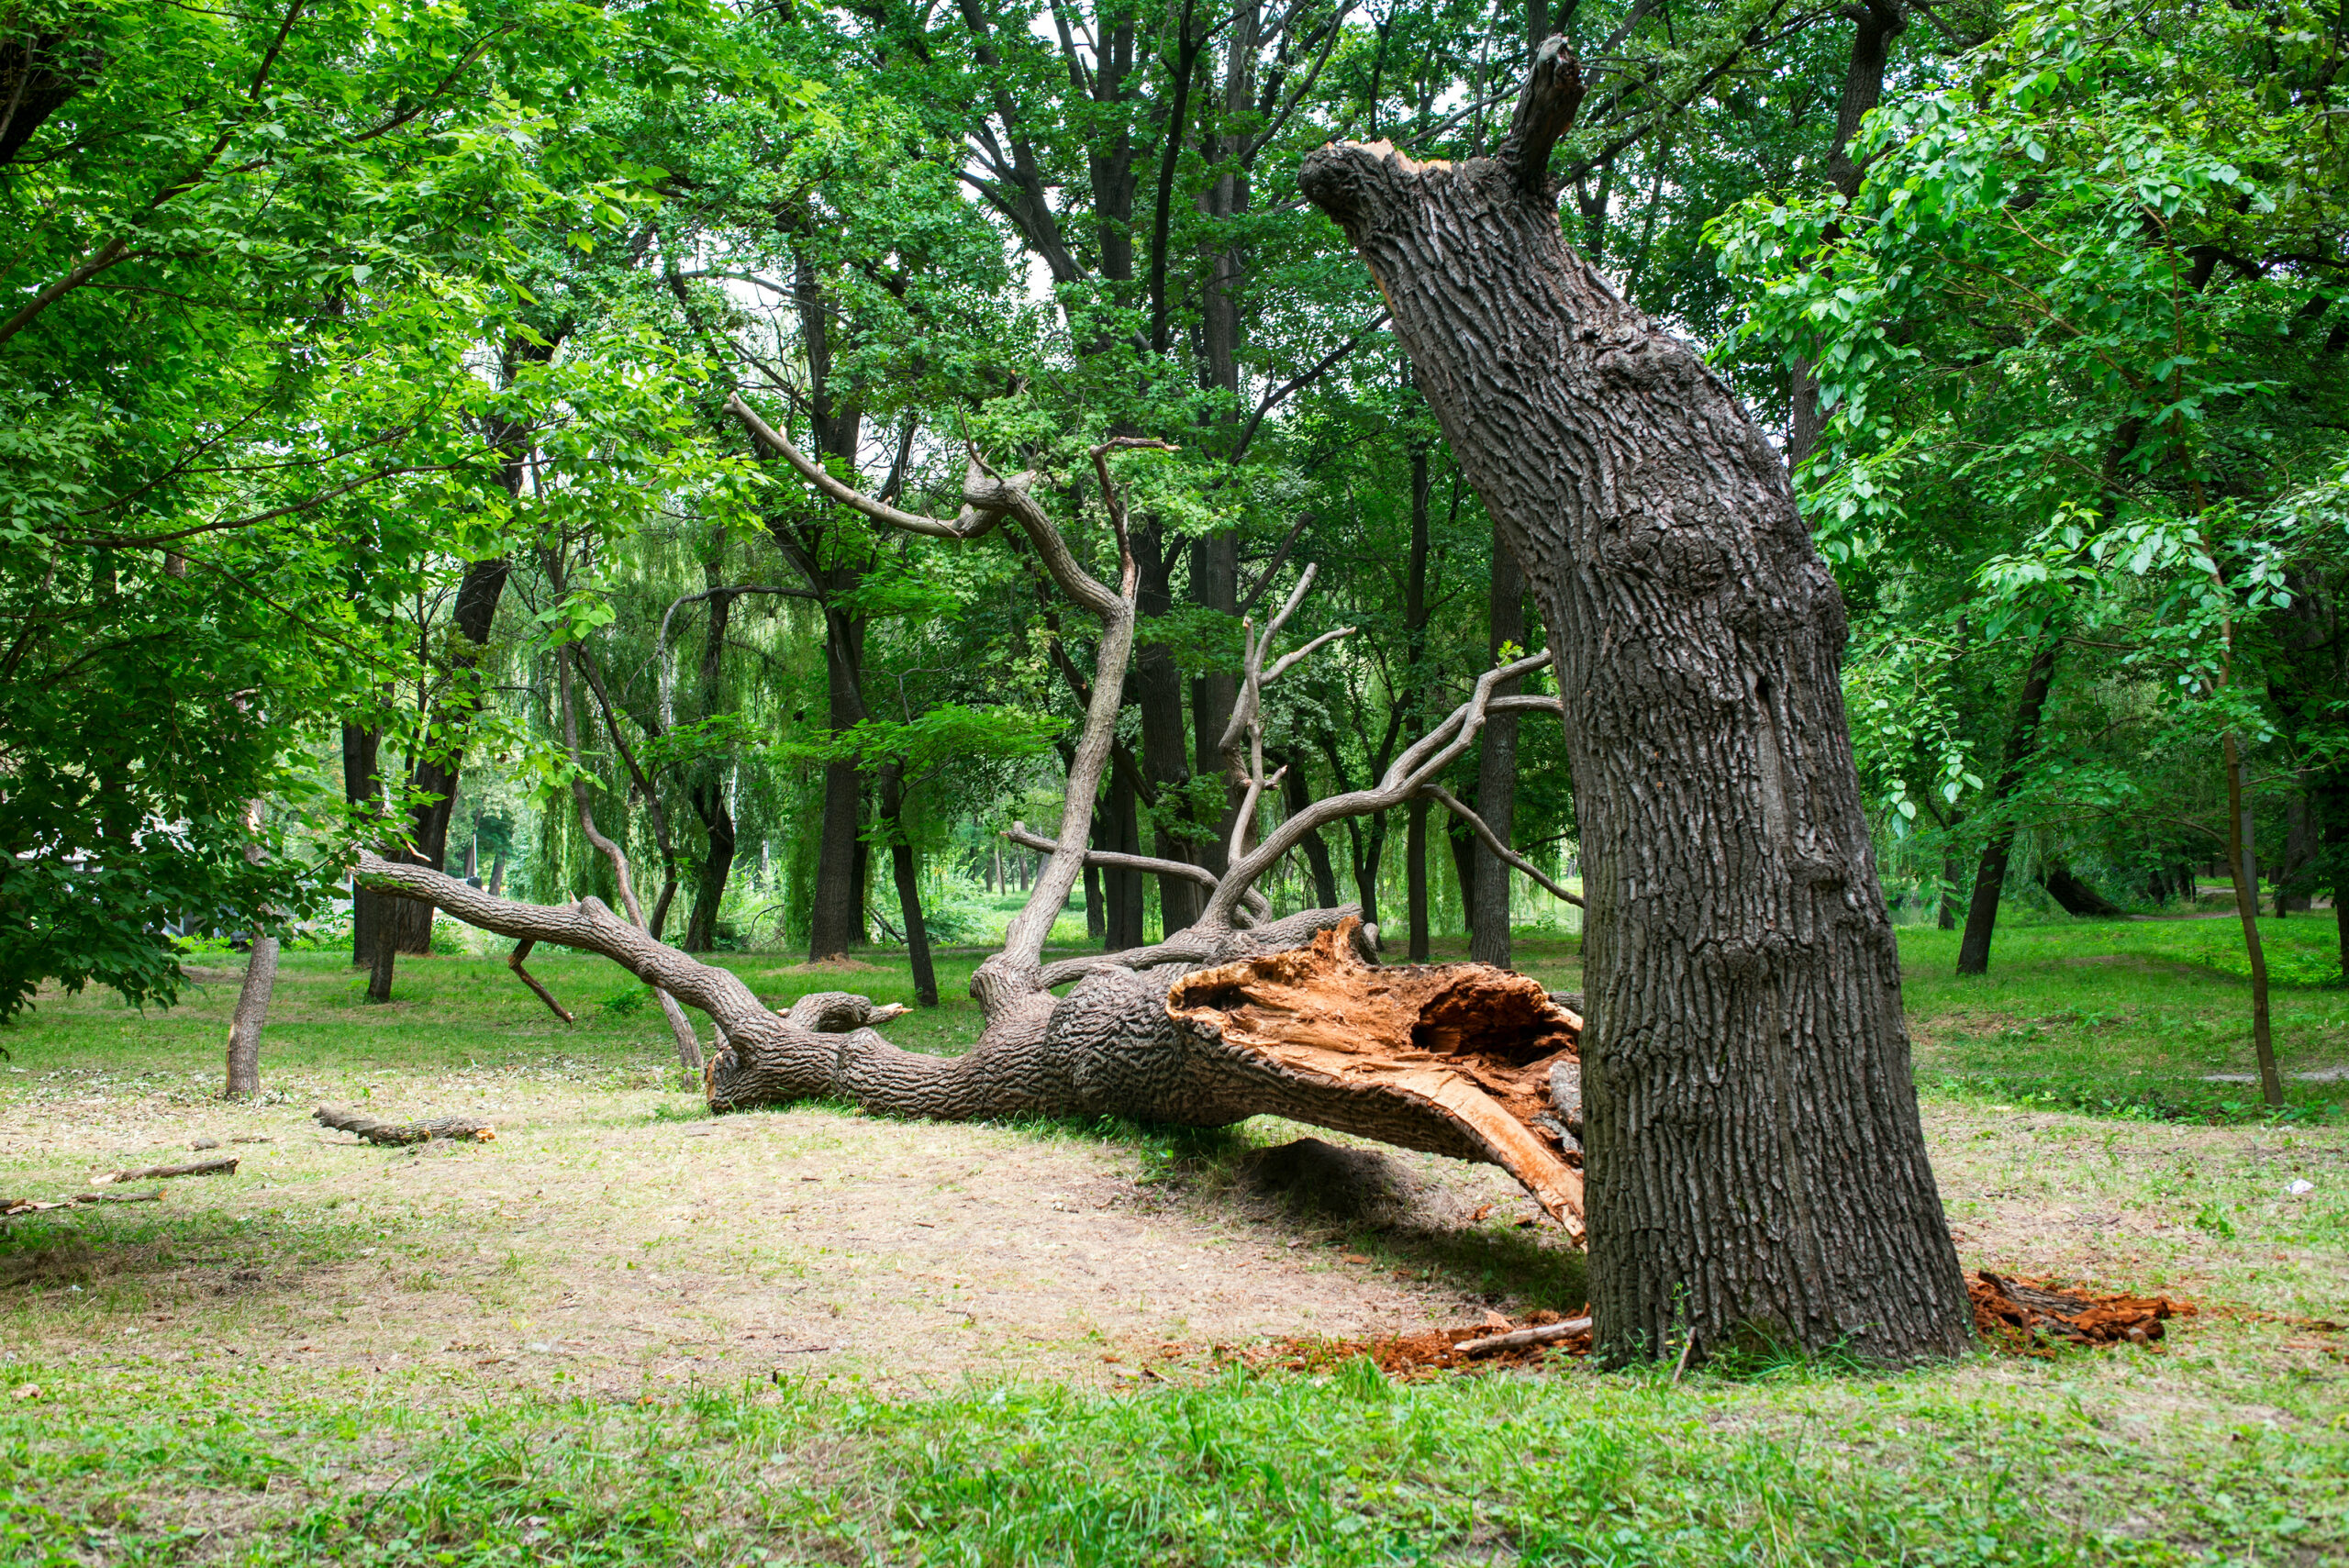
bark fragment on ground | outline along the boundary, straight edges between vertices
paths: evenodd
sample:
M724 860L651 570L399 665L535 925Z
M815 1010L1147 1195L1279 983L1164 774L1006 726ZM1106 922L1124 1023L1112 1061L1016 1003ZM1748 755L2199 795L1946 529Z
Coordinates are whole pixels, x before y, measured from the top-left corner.
M2000 1348L2021 1353L2044 1353L2051 1344L2109 1345L2125 1342L2146 1344L2165 1338L2166 1319L2195 1315L2195 1306L2170 1297L2097 1293L1978 1270L1967 1283L1977 1331Z
M1491 1161L1508 1170L1578 1244L1584 1233L1580 1150L1559 1118L1551 1094L1554 1068L1575 1062L1581 1022L1529 977L1475 963L1395 967L1369 964L1360 956L1351 918L1303 946L1195 972L1175 981L1167 995L1166 1012L1187 1032L1252 1058L1297 1084L1304 1109L1282 1108L1282 1114L1398 1144Z
M314 1118L328 1128L351 1132L366 1142L382 1145L411 1145L440 1140L493 1141L496 1136L491 1124L471 1117L454 1116L401 1123L388 1122L322 1104L314 1114Z

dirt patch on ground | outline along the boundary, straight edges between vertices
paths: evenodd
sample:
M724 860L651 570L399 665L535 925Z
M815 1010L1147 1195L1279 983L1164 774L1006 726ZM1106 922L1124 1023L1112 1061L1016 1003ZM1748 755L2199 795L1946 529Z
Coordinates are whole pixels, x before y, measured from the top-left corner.
M1578 1308L1586 1296L1581 1258L1500 1171L1261 1121L1241 1140L1122 1140L1064 1129L894 1122L814 1106L710 1119L683 1093L552 1068L427 1075L378 1072L283 1084L284 1101L235 1107L209 1099L209 1078L0 1077L0 1191L52 1198L84 1190L94 1173L161 1162L208 1138L243 1157L236 1175L173 1181L165 1203L63 1210L11 1220L0 1237L0 1354L96 1364L131 1381L232 1360L346 1378L434 1379L452 1396L519 1385L618 1399L806 1373L907 1394L999 1375L1102 1387L1211 1367L1218 1349L1394 1340ZM2349 1135L2123 1123L1943 1102L1926 1106L1927 1126L1954 1232L1968 1266L2322 1318L2349 1318L2338 1259L2349 1216ZM378 1117L479 1114L497 1125L496 1142L373 1148L307 1119L319 1100L364 1105Z
M92 1172L206 1139L262 1134L235 1176L179 1183L139 1221L74 1210L15 1233L11 1278L0 1281L0 1340L22 1354L175 1363L228 1358L368 1374L438 1371L454 1392L475 1383L563 1385L629 1399L670 1386L814 1371L905 1392L976 1374L1112 1385L1141 1364L1208 1361L1213 1348L1297 1334L1361 1338L1581 1299L1580 1261L1524 1195L1498 1170L1398 1151L1330 1151L1386 1174L1375 1210L1340 1214L1241 1178L1242 1144L1222 1163L1170 1171L1163 1154L1062 1130L891 1122L818 1107L708 1118L678 1095L486 1073L298 1084L287 1103L248 1108L198 1101L176 1084L118 1084L0 1114L0 1186L50 1196L81 1190ZM378 1149L307 1121L317 1099L361 1097L380 1116L483 1115L497 1126L496 1142Z

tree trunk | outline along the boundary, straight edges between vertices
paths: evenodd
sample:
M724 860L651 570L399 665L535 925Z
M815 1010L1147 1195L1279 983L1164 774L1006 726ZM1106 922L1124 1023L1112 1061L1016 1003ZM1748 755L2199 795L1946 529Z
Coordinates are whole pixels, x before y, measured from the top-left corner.
M385 1004L391 1002L397 948L394 942L380 939L375 943L370 964L370 979L365 999L372 1004Z
M1460 893L1463 917L1473 950L1476 912L1477 866L1475 851L1481 847L1473 831L1459 818L1447 816L1444 830Z
M2254 1057L2266 1105L2279 1108L2285 1101L2271 1032L2269 980L2257 918L2257 884L2249 829L2250 814L2236 738L2232 730L2223 737L2222 756L2230 813L2229 867L2251 973Z
M1171 651L1163 642L1140 645L1134 662L1133 687L1141 724L1141 768L1153 803L1178 798L1192 776L1185 717L1182 676ZM1169 582L1174 561L1155 526L1135 531L1134 541L1138 566L1137 613L1143 617L1163 617L1173 608ZM1170 933L1187 928L1197 917L1202 898L1197 884L1169 874L1158 877L1163 930ZM1153 853L1163 861L1197 862L1204 844L1181 837L1161 818L1153 827Z
M880 811L890 849L893 876L918 1006L933 1008L939 1006L939 993L920 901L918 869L914 852L903 823L904 788L902 761L893 758L881 766L878 777Z
M1431 943L1427 849L1429 803L1423 798L1413 799L1406 807L1406 887L1408 930L1408 960L1414 963L1424 963L1430 957Z
M1106 885L1107 924L1106 951L1116 952L1143 945L1144 907L1142 873L1114 867L1101 873ZM1102 847L1119 854L1138 855L1141 853L1138 820L1138 796L1129 772L1121 768L1112 773L1108 800L1107 823L1111 840Z
M341 728L342 763L346 802L356 810L366 810L380 801L382 791L378 768L381 730L346 722ZM404 914L404 900L390 898L353 884L352 964L356 967L372 967L377 926L390 914Z
M1626 306L1564 240L1546 163L1580 96L1575 69L1555 40L1545 46L1499 157L1421 166L1381 146L1330 145L1305 159L1300 188L1342 225L1380 284L1400 339L1461 464L1531 577L1558 663L1588 902L1583 1084L1597 1346L1609 1360L1709 1352L1756 1340L1895 1362L1966 1351L1973 1340L1968 1299L1925 1151L1899 999L1898 962L1849 746L1839 677L1846 628L1841 595L1796 513L1784 461L1695 352Z
M1470 957L1476 962L1506 969L1511 962L1511 870L1479 841L1472 850L1473 878L1464 877L1464 895L1473 888ZM1483 732L1476 801L1476 812L1504 843L1513 843L1513 828L1518 716L1501 712L1489 718ZM1489 651L1496 663L1501 661L1505 645L1521 647L1525 639L1524 577L1497 524L1491 541L1491 581L1488 602Z
M1316 906L1335 907L1338 904L1336 879L1327 845L1319 828L1307 833L1301 844L1312 879ZM1301 813L1311 802L1310 787L1306 777L1301 755L1292 755L1287 762L1284 781L1285 808L1291 817Z
M2019 786L2034 744L2061 647L2061 639L2051 636L2035 653L2026 673L2000 771L1988 799L1975 810L1976 818L1990 812L1993 825L1979 859L1956 966L1958 974L1985 974L2017 825L1998 813Z
M1430 535L1431 465L1427 445L1414 440L1410 455L1410 535L1407 563L1406 597L1406 684L1399 698L1407 717L1405 726L1415 728L1426 676L1427 577L1431 547ZM1415 798L1406 808L1405 865L1408 956L1412 962L1424 962L1430 955L1426 848L1427 801Z
M697 873L694 897L682 946L688 951L710 951L716 945L718 918L737 850L737 828L726 802L723 779L705 776L692 786L688 797L706 832L707 847ZM657 913L651 932L658 940Z
M817 960L841 954L865 940L863 878L864 863L861 850L862 775L856 762L842 760L826 763L818 866L811 912L809 957ZM861 689L862 623L843 611L826 608L829 722L835 736L844 732L865 716Z
M1192 698L1197 777L1225 779L1225 805L1213 832L1205 836L1198 860L1219 877L1226 868L1226 852L1242 794L1239 781L1230 777L1219 749L1236 702L1237 679L1228 671L1212 671L1192 681ZM1191 595L1200 606L1237 619L1238 561L1236 536L1227 532L1195 540L1190 549Z
M1828 179L1847 203L1856 196L1865 171L1850 156L1849 148L1865 115L1880 103L1890 46L1908 23L1906 0L1870 0L1844 10L1856 24L1828 162ZM1810 362L1798 357L1792 369L1790 424L1787 454L1789 468L1798 468L1810 456L1825 420L1819 404L1819 388Z
M260 1048L280 957L279 939L258 935L253 939L228 1034L227 1052L226 1095L231 1099L255 1096L261 1093Z

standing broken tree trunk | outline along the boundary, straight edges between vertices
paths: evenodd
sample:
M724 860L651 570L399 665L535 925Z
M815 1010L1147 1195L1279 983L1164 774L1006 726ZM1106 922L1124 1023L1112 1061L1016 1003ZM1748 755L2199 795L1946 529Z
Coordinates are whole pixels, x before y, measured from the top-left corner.
M279 938L257 934L253 937L228 1035L227 1054L226 1097L232 1099L256 1096L261 1093L260 1047L281 953Z
M260 1093L260 1043L273 994L280 951L280 940L256 929L253 932L227 1045L225 1097L231 1099L257 1096ZM249 839L243 851L247 863L261 864L266 856L256 837L262 826L264 802L258 798L250 802L244 817Z
M1563 238L1547 162L1581 99L1575 61L1556 39L1543 48L1497 156L1422 166L1383 144L1328 146L1305 159L1300 188L1342 225L1383 289L1397 333L1464 472L1529 573L1557 661L1589 905L1585 955L1590 1016L1583 1078L1597 1345L1612 1359L1716 1351L1750 1338L1894 1362L1961 1351L1971 1342L1968 1302L1924 1148L1900 1004L1898 960L1854 770L1839 683L1846 627L1841 596L1797 514L1783 460L1695 352L1629 307Z

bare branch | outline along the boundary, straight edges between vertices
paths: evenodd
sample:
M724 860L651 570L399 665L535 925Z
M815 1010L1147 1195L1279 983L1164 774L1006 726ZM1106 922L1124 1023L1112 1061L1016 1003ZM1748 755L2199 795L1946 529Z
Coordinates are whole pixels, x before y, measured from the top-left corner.
M1236 858L1202 915L1200 924L1210 928L1227 921L1242 891L1264 874L1310 831L1328 822L1386 809L1405 803L1469 749L1482 728L1495 685L1521 677L1551 662L1552 654L1545 651L1484 673L1468 700L1395 760L1374 788L1325 798L1283 821L1243 858Z
M1419 793L1442 805L1473 828L1486 849L1501 861L1518 870L1553 895L1578 907L1586 906L1583 898L1568 891L1542 873L1501 840L1482 817L1440 785L1431 784L1422 787Z
M523 962L536 944L534 939L525 938L518 942L507 960L509 969L564 1023L571 1024L576 1021L573 1014L563 1008L547 987L529 973Z

